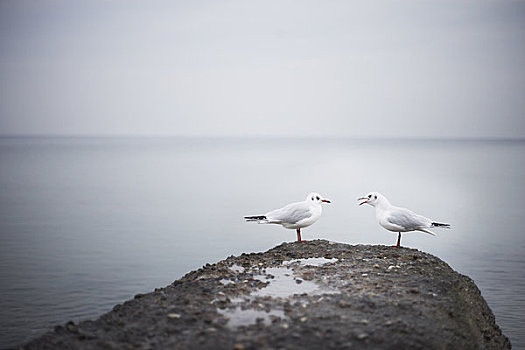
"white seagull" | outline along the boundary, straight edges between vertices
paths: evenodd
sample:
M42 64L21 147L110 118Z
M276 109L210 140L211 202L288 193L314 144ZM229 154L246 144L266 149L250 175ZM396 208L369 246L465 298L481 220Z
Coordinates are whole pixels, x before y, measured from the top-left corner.
M248 222L255 221L261 224L279 224L288 229L296 229L298 242L302 242L300 229L311 225L319 219L322 213L321 202L331 203L330 200L324 198L319 194L314 192L309 194L304 201L288 204L282 208L273 210L263 215L245 216L244 219Z
M450 228L450 224L439 223L425 217L417 214L405 208L395 206L391 205L387 198L377 192L372 192L358 199L358 201L364 200L359 205L365 204L365 203L375 207L377 220L382 227L390 231L398 232L397 245L394 247L400 247L401 232L416 231L420 231L435 235L435 234L428 229L433 228Z

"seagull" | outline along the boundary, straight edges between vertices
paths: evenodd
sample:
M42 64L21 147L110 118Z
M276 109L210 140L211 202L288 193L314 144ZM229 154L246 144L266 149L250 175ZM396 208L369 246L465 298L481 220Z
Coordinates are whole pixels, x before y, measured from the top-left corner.
M279 224L288 229L296 229L298 242L306 242L301 239L301 228L309 226L316 222L320 217L322 213L321 202L331 203L331 201L322 197L320 194L313 192L308 195L304 201L289 204L281 208L270 211L263 215L245 216L244 219L248 222L254 221L263 224Z
M362 202L358 205L366 204L365 203L375 207L377 220L382 227L390 231L398 232L397 245L394 247L400 247L401 232L416 231L420 231L435 235L435 234L428 229L433 228L450 228L450 224L439 223L425 217L417 214L405 208L393 206L388 200L388 199L378 192L371 192L365 196L357 199Z

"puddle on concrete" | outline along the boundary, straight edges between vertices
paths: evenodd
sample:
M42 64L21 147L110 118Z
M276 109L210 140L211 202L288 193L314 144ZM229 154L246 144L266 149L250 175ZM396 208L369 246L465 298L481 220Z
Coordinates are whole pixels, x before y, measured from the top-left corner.
M313 258L306 259L298 259L284 262L280 267L266 268L264 274L254 275L255 278L265 282L270 282L267 286L253 293L254 296L265 296L286 298L296 294L301 294L305 293L310 295L329 294L339 293L338 291L311 281L303 279L295 273L295 268L301 266L311 266L318 267L327 264L337 262L339 259ZM274 278L267 279L270 274Z
M305 280L301 277L304 271L312 270L304 267L317 267L338 261L338 259L313 258L284 261L283 264L277 267L269 267L262 269L248 270L236 264L229 268L236 273L245 272L249 272L253 274L253 278L268 283L265 287L259 289L241 298L236 298L231 300L231 307L227 309L218 309L218 312L228 319L227 326L233 328L251 325L261 322L267 325L272 323L272 319L278 318L285 319L286 317L283 310L274 309L267 311L244 307L258 297L287 298L297 294L319 295L324 294L333 294L340 293L340 291L310 280ZM227 285L234 282L225 279L221 279L222 285Z
M285 317L284 311L280 310L271 310L267 312L263 310L247 309L243 309L239 306L232 309L223 309L225 310L218 309L218 312L228 319L226 326L232 328L236 328L240 326L247 326L255 324L261 322L266 325L270 325L272 322L272 318L279 318L284 319Z
M265 297L265 296L286 298L296 294L301 294L305 293L311 295L317 295L326 293L331 294L338 293L338 291L320 285L312 281L305 280L295 275L293 269L289 267L265 268L265 274L254 275L254 278L258 279L264 282L269 282L267 286L260 289L250 294L253 296ZM274 278L267 278L271 275Z
M324 286L312 281L302 279L299 274L294 273L297 268L308 266L318 267L323 265L338 262L337 258L327 259L323 257L317 258L298 259L289 261L284 261L281 266L275 267L269 267L258 271L254 271L253 278L264 282L268 282L268 285L250 294L250 296L259 297L275 297L286 298L298 294L304 294L317 295L326 293L331 294L340 293L337 290ZM244 272L246 269L238 265L234 265L229 268L236 272ZM226 285L232 282L222 279L221 283Z

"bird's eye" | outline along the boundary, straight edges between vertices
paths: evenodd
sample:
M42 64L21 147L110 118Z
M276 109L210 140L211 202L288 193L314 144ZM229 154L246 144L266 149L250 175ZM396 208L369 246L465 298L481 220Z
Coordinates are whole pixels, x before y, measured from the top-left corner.
M377 199L377 195L375 195L374 198Z
M368 198L371 198L371 195L368 195Z
M320 200L320 197L318 196L315 198L318 200Z

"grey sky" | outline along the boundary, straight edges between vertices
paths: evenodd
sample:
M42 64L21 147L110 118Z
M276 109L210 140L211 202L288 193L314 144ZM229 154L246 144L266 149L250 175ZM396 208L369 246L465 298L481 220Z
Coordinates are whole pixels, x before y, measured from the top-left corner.
M0 134L23 134L270 135L301 135L369 137L395 136L446 137L525 137L525 1L494 0L414 1L58 1L0 1Z

